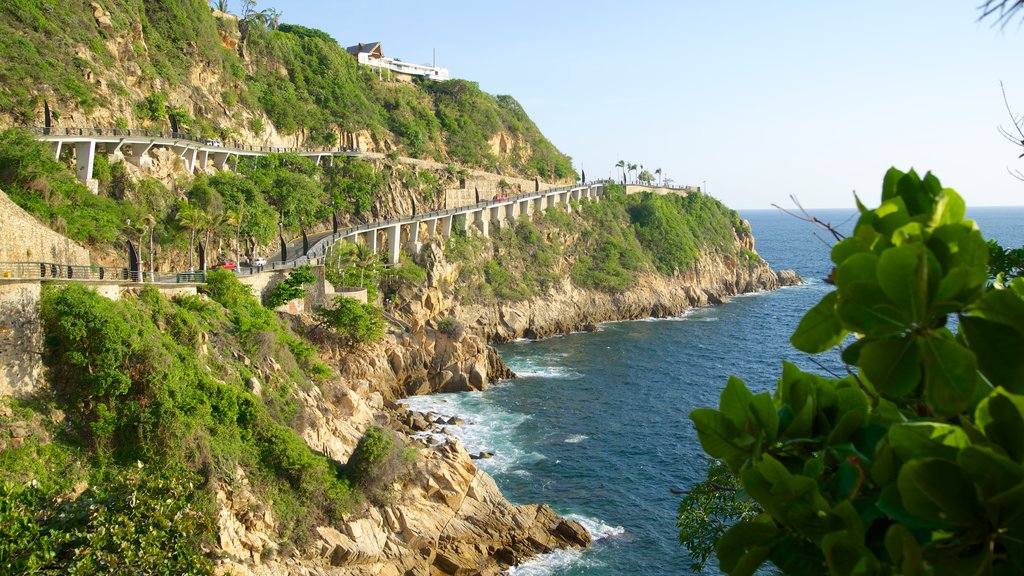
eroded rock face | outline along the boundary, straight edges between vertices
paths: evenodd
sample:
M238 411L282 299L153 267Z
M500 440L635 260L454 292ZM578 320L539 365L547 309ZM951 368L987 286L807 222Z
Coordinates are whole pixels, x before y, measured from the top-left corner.
M408 411L394 401L410 395L445 391L478 390L495 380L514 376L487 341L506 341L525 336L535 338L594 328L601 321L677 315L689 308L724 302L730 295L801 283L792 271L776 273L762 262L751 266L728 258L708 257L677 277L647 276L628 293L610 294L575 288L568 281L545 296L527 301L486 306L463 306L455 301L449 288L457 276L457 266L446 261L440 245L427 244L420 256L428 271L428 284L391 312L408 325L407 331L394 330L380 342L351 349L325 335L316 336L324 360L339 368L341 381L300 393L305 412L304 438L311 447L342 463L347 460L366 427L375 422L407 435L425 432L443 435L443 426L457 421ZM256 525L244 512L246 495L218 494L225 559L218 570L244 575L310 574L321 575L440 575L496 574L535 555L561 548L589 546L592 537L582 525L559 516L545 504L515 506L506 500L491 477L478 469L473 460L487 454L469 455L456 438L444 437L441 442L421 449L412 476L395 487L395 497L385 505L363 507L335 525L315 527L315 542L285 559L271 545L271 517ZM455 317L461 328L440 330L440 318ZM737 237L738 244L753 251L753 237Z
M519 338L543 338L560 334L593 330L596 324L607 321L677 316L690 308L719 304L738 294L777 289L781 286L800 284L802 280L792 271L777 273L764 264L750 268L720 258L704 258L688 271L677 277L650 275L641 277L636 287L625 293L612 294L577 288L567 281L542 298L496 305L472 305L454 307L453 312L458 319L490 341L507 342Z

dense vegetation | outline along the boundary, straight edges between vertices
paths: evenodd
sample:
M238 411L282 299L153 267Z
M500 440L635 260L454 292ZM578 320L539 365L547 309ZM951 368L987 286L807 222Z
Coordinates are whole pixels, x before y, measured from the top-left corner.
M46 288L40 308L46 331L45 359L54 393L12 403L13 410L0 413L0 429L16 425L27 432L25 443L0 450L0 570L7 574L33 573L190 574L211 573L212 566L200 546L212 547L214 520L211 488L216 484L237 482L236 469L242 468L262 502L272 502L280 539L301 546L312 526L338 518L364 495L379 499L391 486L376 486L375 479L391 482L406 471L414 455L400 446L380 448L345 468L310 449L298 434L305 424L304 410L295 393L313 386L328 386L332 371L315 358L315 348L291 332L273 313L258 303L231 272L219 270L209 272L206 295L166 299L149 286L138 297L111 301L79 285Z
M468 81L408 83L390 82L356 61L337 41L322 31L286 24L277 25L252 13L240 20L215 18L205 0L123 0L102 3L110 22L99 23L87 1L13 0L0 9L0 55L7 64L0 72L0 110L9 112L18 124L41 125L45 98L57 123L72 110L89 115L97 109L112 108L113 101L126 101L133 113L114 119L118 127L170 128L172 117L179 130L224 141L250 137L263 141L266 117L280 134L295 135L295 144L311 147L338 147L340 132L368 131L379 141L392 141L404 155L555 179L575 178L570 159L556 150L510 96L490 96ZM197 67L219 79L216 97L229 113L211 112L220 107L175 87L187 87ZM509 154L494 155L487 142L502 131L516 143ZM120 65L138 78L128 83Z
M686 271L702 255L718 255L749 265L756 261L756 255L736 248L736 235L748 233L737 214L709 196L694 192L686 196L643 194L625 195L620 186L610 185L599 203L573 204L571 213L560 207L550 208L532 219L517 219L513 225L491 231L491 239L454 234L447 247L448 258L461 263L457 294L464 301L522 300L548 291L568 277L578 286L612 292L625 290L635 285L641 273L679 274Z
M884 178L881 206L872 210L858 203L861 214L853 235L840 241L832 250L835 288L804 316L790 341L803 352L819 353L840 345L850 374L842 378L817 376L785 362L775 394L752 394L738 378L728 380L718 409L698 409L691 414L704 450L727 466L760 513L735 524L722 535L717 547L720 568L731 574L750 574L767 561L789 574L1018 574L1024 572L1024 494L1021 489L1024 472L1024 279L992 281L989 275L990 251L975 223L965 219L964 201L930 174L922 178L893 169ZM695 525L683 516L684 533Z

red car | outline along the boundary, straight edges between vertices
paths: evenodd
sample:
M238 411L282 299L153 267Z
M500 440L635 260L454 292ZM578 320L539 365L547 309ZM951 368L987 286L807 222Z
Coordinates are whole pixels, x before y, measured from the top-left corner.
M231 260L224 260L213 267L216 268L221 268L229 270L233 270L237 268L238 264Z
M508 199L508 197L506 194L498 193L493 198L494 201L504 201Z

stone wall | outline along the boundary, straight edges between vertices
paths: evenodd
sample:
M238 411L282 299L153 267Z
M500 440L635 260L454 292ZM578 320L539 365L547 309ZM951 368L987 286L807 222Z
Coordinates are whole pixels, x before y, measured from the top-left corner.
M25 396L40 388L43 382L42 352L43 348L43 332L38 312L38 304L41 292L39 281L28 281L0 280L0 396Z
M37 261L79 265L90 265L89 251L80 245L48 228L18 206L0 190L0 257L0 261Z

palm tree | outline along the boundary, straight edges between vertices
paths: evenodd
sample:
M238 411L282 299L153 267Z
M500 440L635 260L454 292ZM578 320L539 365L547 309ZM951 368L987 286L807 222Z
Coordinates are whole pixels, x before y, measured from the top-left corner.
M240 258L239 245L240 228L243 222L244 216L244 205L237 210L227 210L224 217L224 224L233 228L234 234L234 250L236 262L241 260Z
M217 239L217 234L221 228L226 224L226 216L222 213L215 213L213 214L208 214L205 226L205 244L207 249L209 250L211 246L211 236ZM219 244L216 252L220 255L220 248Z
M190 231L189 257L190 271L195 272L194 259L194 242L196 233L203 227L206 218L205 213L200 209L186 203L179 207L178 213L176 219L179 225Z
M638 165L636 164L629 163L628 166L628 171L632 173L634 173L637 171Z
M378 258L378 254L374 253L370 246L366 244L356 244L353 253L354 263L360 270L360 287L363 287L364 278L366 271L372 269Z
M215 0L213 3L213 8L223 13L228 13L228 0Z
M626 182L626 174L627 164L624 160L620 160L614 165L622 169L623 177L623 184L627 183Z
M660 188L662 181L662 170L661 168L657 168L655 172L658 176L658 185Z
M151 281L154 281L154 256L153 243L155 227L157 220L153 214L149 213L144 218L145 223L148 228L150 233L149 238L149 259L150 277Z

